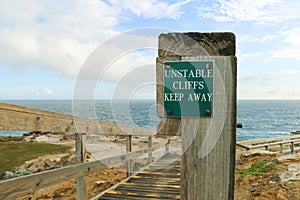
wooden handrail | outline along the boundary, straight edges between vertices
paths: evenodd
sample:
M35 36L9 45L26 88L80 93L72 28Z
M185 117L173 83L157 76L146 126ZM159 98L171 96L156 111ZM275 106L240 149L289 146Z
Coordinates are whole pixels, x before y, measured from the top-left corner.
M18 130L33 131L52 132L56 132L91 133L97 134L114 135L128 135L147 136L156 135L156 128L149 129L119 124L97 120L90 119L76 116L69 115L53 112L19 106L0 102L0 130Z
M270 143L260 144L261 145L248 146L249 149L253 149L260 148L267 146L274 146L282 144L288 144L293 142L295 144L300 144L300 139L294 139L296 140L283 141Z
M248 150L263 148L267 149L265 150L270 150L269 147L276 146L278 145L279 147L279 152L282 153L283 153L283 145L286 144L290 144L290 151L292 154L296 151L294 150L298 150L300 148L295 148L295 145L299 145L300 143L300 136L291 136L287 137L283 137L271 139L258 140L240 141L239 141L235 144L241 148Z
M24 176L6 180L0 181L0 199L10 199L14 198L31 193L43 188L66 181L78 177L85 176L90 173L103 169L116 164L125 162L134 159L138 158L142 154L147 154L149 151L149 147L144 149L131 152L127 153L108 158L86 163L78 164L57 169L46 171ZM150 150L158 149L164 146L168 143L166 139L164 143L151 148Z
M249 147L238 142L237 141L236 146L237 146L243 149L250 150L250 148Z
M275 138L261 139L248 140L242 141L238 141L239 144L246 146L253 146L262 144L271 143L279 142L284 141L288 141L296 139L300 139L300 135L294 136L287 136Z
M156 134L157 128L150 129L135 127L97 120L47 111L9 104L0 102L0 130L21 130L30 131L53 132L61 132L84 133L94 134L117 135L125 135L130 137L135 136L148 136L149 138ZM16 178L0 181L0 199L11 199L23 195L34 192L39 189L55 184L63 182L73 178L83 177L92 172L106 168L106 167L134 159L138 157L142 154L147 154L152 156L152 151L160 148L168 144L167 139L163 144L153 147L152 143L147 148L133 152L129 152L112 157L87 163L82 163L62 168L47 171Z

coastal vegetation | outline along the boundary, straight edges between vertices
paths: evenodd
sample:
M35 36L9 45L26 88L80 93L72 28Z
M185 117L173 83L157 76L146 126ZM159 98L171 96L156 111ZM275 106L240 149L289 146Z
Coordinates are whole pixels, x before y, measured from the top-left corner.
M0 146L0 178L7 170L13 170L21 165L26 161L37 158L37 157L49 154L54 154L63 153L67 152L70 148L69 146L53 144L48 143L36 142L28 142L24 141L21 137L1 137L0 140L1 145Z
M253 163L250 168L241 169L237 169L236 172L238 174L244 175L242 176L249 175L258 177L262 177L265 173L270 173L275 171L275 169L274 167L270 165L268 167L268 163L270 163L270 160L268 159L263 159L263 160L256 162Z

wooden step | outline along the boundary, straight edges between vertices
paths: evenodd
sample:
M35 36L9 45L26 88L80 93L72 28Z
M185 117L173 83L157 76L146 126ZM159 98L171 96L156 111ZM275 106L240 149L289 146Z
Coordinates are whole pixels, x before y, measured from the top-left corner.
M130 200L142 199L149 200L155 200L180 199L180 156L172 154L167 154L155 163L154 163L149 166L144 171L140 172L135 175L130 177L128 181L121 183L113 190L105 191L107 192L98 199L117 200L115 199Z

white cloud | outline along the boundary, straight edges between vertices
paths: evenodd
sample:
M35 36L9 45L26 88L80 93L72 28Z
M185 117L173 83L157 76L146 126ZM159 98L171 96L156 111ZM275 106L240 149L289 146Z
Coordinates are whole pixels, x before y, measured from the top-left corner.
M300 28L291 28L293 29L289 29L281 33L285 37L283 41L284 42L294 46L300 46Z
M265 55L265 52L250 53L246 53L240 52L240 54L239 52L237 56L238 58L238 62L248 62L254 59L256 59L260 58Z
M184 13L181 9L182 6L190 2L192 0L177 1L179 2L174 3L170 3L162 1L156 0L146 0L142 1L138 0L111 0L112 4L116 6L122 7L122 9L129 10L135 14L140 17L141 16L147 18L161 19L163 18L178 19Z
M271 52L271 58L291 58L295 59L300 60L300 55L299 48L295 47L285 47L280 49L272 51Z
M238 50L237 53L238 61L241 62L247 62L251 59L263 58L267 57L269 52L263 51L256 49L255 48L255 52L250 52L249 48L245 46L248 45L266 45L269 43L274 41L279 38L279 34L277 33L278 34L274 34L270 35L270 34L263 35L259 37L255 37L248 35L242 34L238 34L237 37L237 46Z
M265 42L276 39L276 36L274 35L266 35L264 36L260 37L262 38L252 38L251 41L254 42Z
M131 78L133 79L143 79L143 77L148 76L151 71L154 71L155 67L155 57L154 53L148 54L148 55L141 52L132 52L132 54L125 55L119 58L109 66L103 77L103 80L110 81L114 81L112 82L118 81L124 76L134 72L137 68L147 65L149 65L149 71L139 74L132 74L132 75L136 76ZM153 76L153 80L154 82L154 78Z
M295 88L289 88L282 86L283 87L278 87L274 89L274 87L270 85L266 85L268 86L264 86L256 87L255 90L247 88L240 88L238 92L240 100L241 99L291 99L295 99L299 100L300 96L300 92L299 89Z
M253 37L255 36L244 34L238 34L237 37L237 41L239 44L244 43L264 43L276 40L281 35L277 32L275 33L269 34L265 34L260 36Z
M280 15L273 9L279 5L281 6L283 2L282 0L262 0L258 1L248 0L217 0L210 6L202 6L198 8L198 16L205 18L211 18L216 21L223 22L236 20L243 21L253 21L259 23L263 23L272 22L280 20Z
M5 1L0 1L0 64L16 67L36 66L53 69L67 76L76 77L83 63L90 53L102 42L117 34L116 26L128 10L136 15L144 17L158 19L165 18L178 19L183 13L180 8L191 0L180 1L173 3L160 1L114 0L109 2L102 0L64 0L55 2L48 0L43 1L35 0L21 1L15 0Z
M238 92L239 98L246 99L300 99L300 90L294 85L299 85L297 77L300 72L300 70L295 70L288 69L284 70L280 70L263 74L253 74L246 76L241 77L238 82L239 82L238 86ZM294 74L296 76L290 76Z
M300 74L300 70L288 69L287 70L283 70L278 73L283 74L288 74L289 75Z
M265 81L270 79L270 76L268 75L248 75L250 76L245 76L240 78L239 81L242 82L251 81L249 82L254 81Z
M44 95L48 96L46 95L52 95L53 93L53 91L51 89L47 88L40 88L38 89L33 89L32 92L37 96L46 96Z
M48 67L56 70L68 76L76 76L83 62L86 57L94 47L95 45L91 43L82 43L73 37L68 38L66 37L55 37L48 35L41 36L42 32L36 31L25 30L25 28L16 28L14 29L8 30L0 32L0 52L1 50L0 58L1 62L7 63L9 65L18 67L31 66Z
M282 44L281 46L274 50L270 51L271 53L271 58L290 58L298 60L300 60L300 50L299 52L300 46L300 28L294 28L290 29L286 29L285 31L280 32L281 38L283 38L281 42Z
M0 32L0 62L9 66L18 67L34 66L51 68L67 76L76 76L82 64L91 51L97 46L99 42L115 34L114 27L116 25L119 14L113 9L102 1L94 0L87 1L75 0L67 0L54 3L51 1L38 1L34 0L24 1L10 0L12 1L0 1L0 21L1 25Z
M102 97L106 90L106 94L114 98L122 99L126 99L130 94L137 92L136 97L147 91L150 96L153 97L153 88L145 87L148 89L137 89L144 85L155 84L155 56L153 52L148 50L147 51L143 51L138 51L129 52L117 58L105 68L104 70L100 64L98 70L96 65L87 69L89 82L79 78L77 83L80 84L76 89L76 95L78 91L82 97L82 90L90 92L84 96L94 95ZM111 84L110 85L110 89L111 90L107 91L107 83ZM99 77L94 77L92 76L100 73ZM94 88L96 84L98 88ZM84 86L85 83L90 83ZM145 97L148 95L141 95ZM99 78L98 80L94 78ZM95 79L94 81L91 79Z

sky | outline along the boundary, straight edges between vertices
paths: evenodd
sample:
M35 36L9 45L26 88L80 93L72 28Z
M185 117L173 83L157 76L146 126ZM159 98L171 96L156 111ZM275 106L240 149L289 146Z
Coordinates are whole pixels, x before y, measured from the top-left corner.
M89 97L98 99L129 98L155 99L155 62L157 55L157 40L159 33L176 32L233 32L236 36L236 55L238 59L238 99L300 99L300 27L299 0L151 0L31 0L0 0L0 99L68 99ZM87 67L92 61L94 65Z

